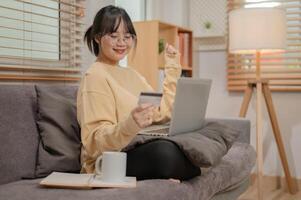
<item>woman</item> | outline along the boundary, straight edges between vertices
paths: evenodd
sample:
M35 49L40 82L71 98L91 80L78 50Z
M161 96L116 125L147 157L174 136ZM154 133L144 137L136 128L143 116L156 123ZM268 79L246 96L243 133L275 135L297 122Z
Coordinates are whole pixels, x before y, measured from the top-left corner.
M137 105L139 94L143 91L154 91L142 76L132 69L118 66L119 61L125 57L132 47L136 45L137 39L133 25L128 15L124 9L113 6L108 6L101 9L96 15L92 26L86 31L85 40L90 50L97 58L94 64L87 70L82 79L78 93L77 102L78 118L81 128L82 149L81 160L83 173L93 173L95 169L95 160L105 151L120 151L131 142L131 141L141 129L155 123L164 123L170 120L171 113L176 87L176 82L179 77L181 72L181 68L179 64L179 54L172 46L167 45L165 56L166 61L165 72L166 77L163 83L163 95L160 107L155 107L150 104ZM155 141L141 145L127 152L127 175L135 176L139 179L154 178L174 178L184 180L200 174L200 170L191 164L176 145L171 142L164 140L157 140Z

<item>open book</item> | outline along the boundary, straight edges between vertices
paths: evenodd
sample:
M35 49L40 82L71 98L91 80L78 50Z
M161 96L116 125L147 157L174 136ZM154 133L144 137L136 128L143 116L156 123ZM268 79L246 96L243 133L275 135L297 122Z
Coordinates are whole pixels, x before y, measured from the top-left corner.
M129 188L136 187L136 177L125 177L125 181L123 182L106 182L102 180L101 180L100 176L93 174L81 174L69 173L53 172L45 178L40 182L40 185L49 187L76 188L82 189L106 187L106 188L110 187L123 188Z

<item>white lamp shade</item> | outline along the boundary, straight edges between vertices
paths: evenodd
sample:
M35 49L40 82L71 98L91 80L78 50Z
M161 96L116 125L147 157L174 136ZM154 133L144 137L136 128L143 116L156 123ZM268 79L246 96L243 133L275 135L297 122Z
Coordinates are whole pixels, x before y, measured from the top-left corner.
M229 50L231 53L246 54L252 54L257 51L264 52L272 52L283 51L286 47L286 16L285 11L277 8L243 8L234 10L229 13Z

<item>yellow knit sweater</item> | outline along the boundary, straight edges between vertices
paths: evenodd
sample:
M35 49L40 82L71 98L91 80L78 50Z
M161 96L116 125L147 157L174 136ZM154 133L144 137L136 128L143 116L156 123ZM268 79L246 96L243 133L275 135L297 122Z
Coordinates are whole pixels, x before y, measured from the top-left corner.
M99 62L95 62L87 71L82 78L77 97L77 116L81 129L82 150L81 153L82 173L93 173L95 169L94 165L97 157L101 155L103 151L119 151L131 142L140 129L130 114L133 108L137 107L138 98L141 91L154 91L143 77L131 68L123 68L118 66L114 66ZM166 64L165 69L165 78L163 82L163 95L160 107L154 111L153 123L162 123L167 122L170 118L176 87L176 82L181 73L181 68L179 64L179 55L166 57L165 60Z

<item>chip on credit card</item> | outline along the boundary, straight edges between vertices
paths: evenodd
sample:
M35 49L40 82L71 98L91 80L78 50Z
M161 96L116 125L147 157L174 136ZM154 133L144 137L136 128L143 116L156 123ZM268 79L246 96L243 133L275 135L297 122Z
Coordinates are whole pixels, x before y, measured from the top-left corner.
M138 103L139 105L147 103L149 103L155 106L160 106L162 95L162 93L152 92L141 92L140 95Z

